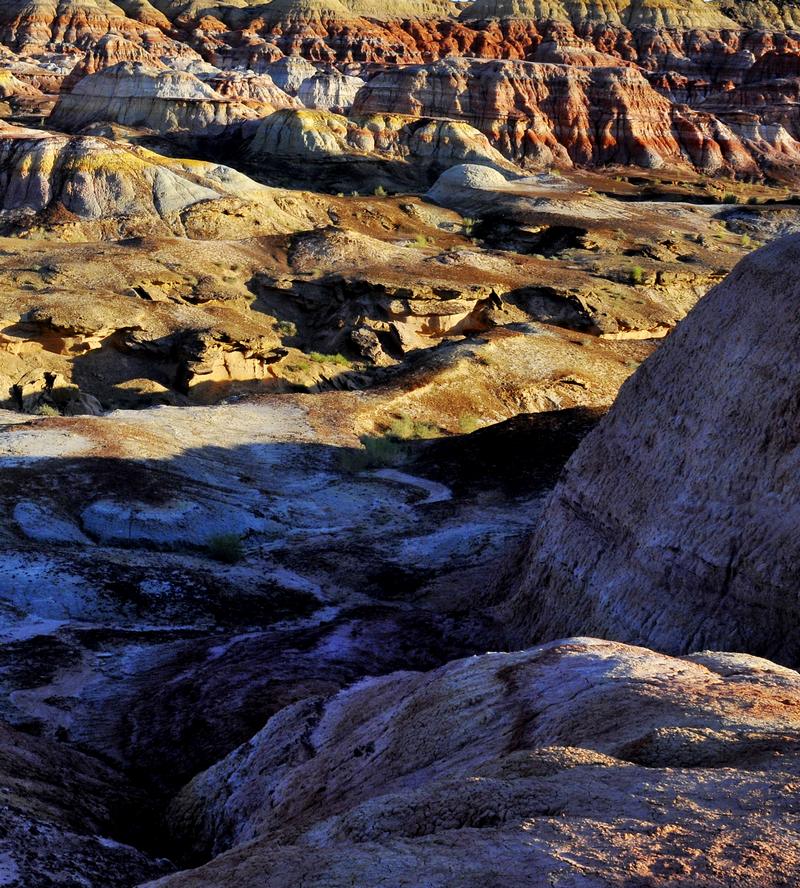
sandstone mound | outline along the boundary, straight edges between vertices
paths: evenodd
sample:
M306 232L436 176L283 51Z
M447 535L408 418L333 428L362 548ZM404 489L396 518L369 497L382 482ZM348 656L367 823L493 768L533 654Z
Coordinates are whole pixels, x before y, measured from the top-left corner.
M604 641L573 639L514 654L491 654L454 662L428 674L405 672L362 682L326 701L313 697L282 710L248 743L191 782L172 804L172 826L204 850L235 848L199 870L165 878L158 886L263 885L368 885L427 884L434 873L437 885L563 885L659 884L667 867L672 885L695 888L735 882L744 871L760 886L776 886L800 873L795 836L784 820L793 805L784 782L798 770L797 731L800 675L745 655L697 654L680 660ZM701 858L694 848L714 848Z
M88 75L94 74L123 62L142 62L148 69L165 71L168 67L140 44L127 39L121 35L113 33L109 33L96 42L87 52L85 58L76 65L65 80L61 91L69 92L79 80Z
M290 96L277 86L269 75L237 71L220 73L209 78L209 83L218 94L226 98L242 102L259 108L260 113L269 113L268 109L277 110L287 108L298 108L301 104L298 100Z
M492 167L475 164L463 164L453 167L443 173L438 179L434 186L428 193L428 197L440 204L447 206L454 195L459 195L464 191L495 191L504 188L507 184L506 177L498 170Z
M365 115L358 118L350 118L327 111L306 109L278 111L261 121L248 147L248 156L254 163L275 158L285 158L295 161L336 161L349 162L356 158L413 161L421 172L427 166L442 169L465 162L489 163L502 168L513 168L479 131L462 122L411 119L398 115Z
M800 662L798 589L800 585L800 493L798 463L800 436L800 282L786 271L800 262L800 236L780 240L743 259L723 283L711 291L623 388L611 413L583 443L566 467L528 551L513 603L515 637L528 640L584 632L679 652L709 647L748 651L794 664Z
M20 99L33 99L42 97L42 91L35 86L25 82L17 77L12 70L6 69L0 69L0 98L5 99L13 98Z
M632 3L624 3L614 0L590 6L575 0L497 0L475 0L460 14L463 21L503 20L518 19L533 21L553 20L571 22L577 26L588 21L600 22L629 28L646 27L673 28L713 28L736 27L736 23L722 12L716 2L705 2L701 0L691 0L687 3L678 3L673 0L636 0Z
M211 133L231 124L256 117L257 111L241 102L224 97L189 72L160 69L141 62L121 62L94 74L81 78L69 93L62 93L49 121L53 127L73 132L95 122L108 121L134 127L143 127L161 132Z
M335 70L331 72L318 72L303 81L298 90L298 99L306 108L343 112L349 110L352 106L359 90L364 84L364 80L358 77L344 75Z
M60 229L72 240L95 239L147 233L223 237L235 230L241 236L278 231L294 231L312 225L320 210L313 201L289 199L284 192L267 188L228 167L210 163L167 158L141 148L93 136L69 137L6 126L0 133L0 163L4 172L0 184L0 219L6 231Z
M316 66L299 56L290 56L277 59L266 66L266 72L277 86L290 95L296 96L304 81L315 76L318 70Z
M302 23L306 25L330 21L341 22L346 22L356 18L340 0L271 0L264 8L263 15L265 20L271 23Z
M343 0L344 5L354 14L364 18L383 21L417 19L446 19L452 17L457 10L456 4L450 0Z

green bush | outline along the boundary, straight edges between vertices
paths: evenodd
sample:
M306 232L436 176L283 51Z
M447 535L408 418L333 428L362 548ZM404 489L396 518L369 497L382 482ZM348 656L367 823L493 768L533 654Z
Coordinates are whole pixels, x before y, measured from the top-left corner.
M355 473L369 469L391 467L399 465L406 459L408 454L406 446L394 439L386 437L361 436L362 449L349 449L342 452L339 460L341 470L350 473Z
M387 193L386 189L381 185L378 185L374 190L374 196L379 197L386 197Z
M424 439L441 436L441 430L432 424L414 420L410 417L406 415L403 415L393 420L386 433L389 437L400 440L405 440Z
M244 558L244 549L241 536L235 533L224 533L210 537L207 542L206 546L209 556L215 560L227 564L234 564L240 561Z
M642 283L644 276L644 269L638 265L634 265L629 272L629 278L630 282L637 285Z
M463 434L468 434L473 432L480 428L482 424L477 416L471 415L464 415L459 417L458 424L459 431Z
M722 203L727 204L739 204L739 197L732 193L725 193L722 198Z
M52 405L47 403L41 403L36 407L35 414L36 415L44 417L54 417L61 416L60 411Z
M282 336L293 337L297 335L297 327L292 321L278 321L275 326L275 330Z
M312 361L319 363L328 363L348 367L352 366L352 362L348 358L341 354L334 354L328 355L317 352L308 352L308 358Z

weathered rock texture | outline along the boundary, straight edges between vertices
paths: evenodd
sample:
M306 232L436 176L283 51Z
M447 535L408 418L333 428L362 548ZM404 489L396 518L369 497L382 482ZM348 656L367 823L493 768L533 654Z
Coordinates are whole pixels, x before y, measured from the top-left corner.
M675 106L655 90L639 70L627 67L582 67L506 61L484 62L461 59L448 59L429 66L411 66L385 71L372 78L356 97L353 114L388 113L461 119L480 130L503 155L533 166L579 164L585 166L625 164L656 168L688 162L708 172L758 173L758 166L745 137L758 138L745 130L741 137L729 126L710 115ZM800 160L800 146L786 132L759 135L759 154L774 149Z
M49 121L53 128L75 131L97 121L110 121L129 126L144 127L161 132L186 131L193 133L218 132L228 125L258 117L258 111L231 95L223 96L189 73L156 68L140 62L122 62L77 80L71 91L62 94ZM268 113L276 108L266 103L261 109Z
M759 653L793 665L800 661L798 590L800 586L800 496L798 462L800 455L800 281L786 272L800 261L800 237L784 238L744 259L723 283L708 293L653 357L624 385L610 414L585 441L568 464L522 564L512 608L515 638L528 641L586 632L678 653L708 647Z
M417 171L429 167L437 172L465 162L480 162L509 170L515 168L475 128L464 122L373 114L350 119L330 112L306 110L282 110L263 119L248 144L247 157L254 165L280 158L302 164L312 162L342 162L351 163L355 160L397 160L413 162Z
M427 674L405 672L361 682L327 701L314 697L282 710L248 743L191 782L171 806L171 825L202 850L234 848L203 868L163 879L160 888L215 886L364 885L623 885L721 886L749 879L760 886L776 886L795 880L800 869L791 786L798 772L798 673L743 655L704 653L676 659L608 642L577 638L511 654L494 654L458 661Z
M243 234L298 230L328 217L312 195L306 201L261 185L229 167L198 161L167 158L138 147L93 136L64 136L5 125L0 131L0 224L7 233L34 232L42 222L70 240L100 239L158 232L194 237L225 232Z

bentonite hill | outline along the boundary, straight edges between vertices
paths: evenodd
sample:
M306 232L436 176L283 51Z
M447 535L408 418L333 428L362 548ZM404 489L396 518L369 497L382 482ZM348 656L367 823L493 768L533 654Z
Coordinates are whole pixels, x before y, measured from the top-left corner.
M384 0L0 0L0 887L35 888L789 888L800 883L800 333L800 4L785 0L603 0Z

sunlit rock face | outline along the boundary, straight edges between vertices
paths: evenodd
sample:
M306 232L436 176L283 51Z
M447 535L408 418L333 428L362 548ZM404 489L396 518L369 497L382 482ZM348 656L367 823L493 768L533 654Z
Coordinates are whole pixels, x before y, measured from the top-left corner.
M74 131L95 122L112 121L126 126L143 127L160 132L178 132L201 133L218 132L231 124L258 117L258 110L240 100L234 95L222 95L189 73L156 68L141 62L121 62L97 73L84 77L77 81L70 92L62 94L50 119L52 127ZM268 112L275 108L265 102L263 109Z
M395 885L399 877L421 881L439 872L442 885L474 885L491 878L534 887L543 880L600 885L646 875L652 885L664 884L663 868L680 868L680 885L718 886L747 868L762 885L776 886L799 871L800 859L782 821L791 807L783 782L797 772L796 734L800 679L796 673L750 656L706 653L678 659L608 642L577 637L521 652L472 657L424 674L405 672L361 682L326 701L311 698L282 711L249 741L217 765L195 778L175 799L168 814L172 830L199 851L223 853L207 866L154 883L163 888L228 884L289 886L299 877L308 885L344 884ZM724 833L710 861L692 851Z
M798 538L798 443L800 358L799 283L786 273L800 258L800 240L795 236L777 241L743 260L723 283L707 294L658 351L622 389L612 411L569 462L520 567L513 602L515 638L528 640L585 632L676 652L710 648L750 651L795 665L800 659L797 636L799 567Z

